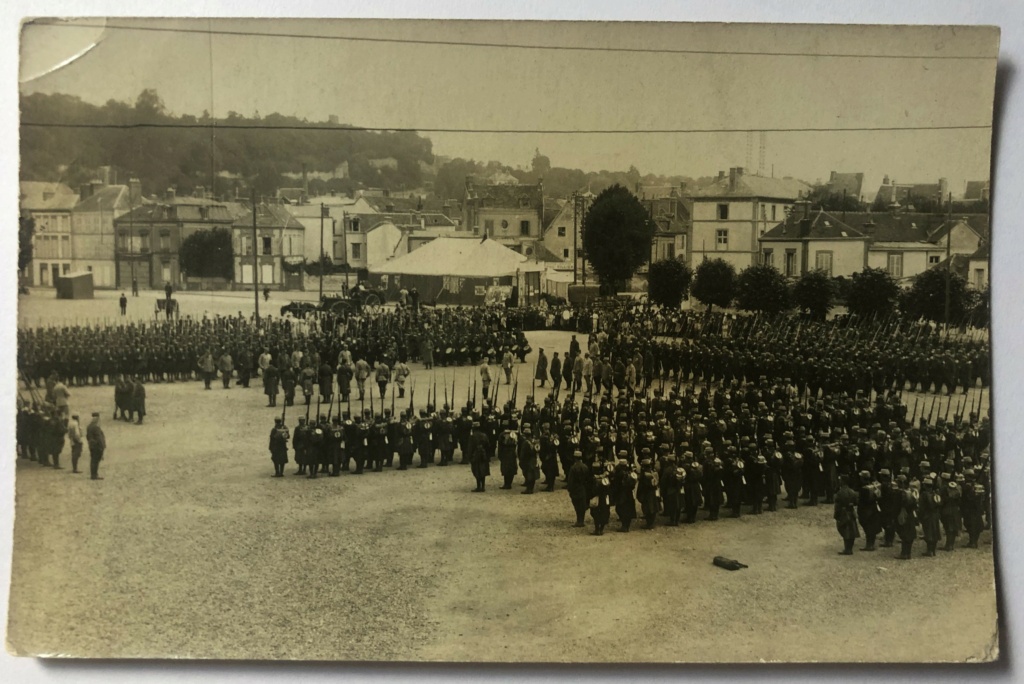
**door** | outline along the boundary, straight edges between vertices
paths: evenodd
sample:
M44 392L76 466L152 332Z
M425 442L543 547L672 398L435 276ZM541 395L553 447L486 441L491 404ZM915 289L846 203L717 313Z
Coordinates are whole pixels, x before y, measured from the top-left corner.
M261 284L270 285L275 284L274 275L274 264L261 264L260 279Z
M60 268L58 264L53 264L51 267L51 271L52 275L51 279L51 283L55 286L60 276Z
M171 282L171 268L170 263L163 263L162 266L161 273L162 283L166 284Z

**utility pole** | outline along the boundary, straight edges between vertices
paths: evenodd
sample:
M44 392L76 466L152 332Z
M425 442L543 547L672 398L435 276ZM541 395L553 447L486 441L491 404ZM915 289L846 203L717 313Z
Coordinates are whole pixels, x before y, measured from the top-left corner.
M257 327L259 327L260 316L259 313L259 271L257 241L257 197L255 188L252 189L252 203L253 207L252 212L253 263L254 296L255 306L255 315Z
M947 230L946 251L946 267L945 290L944 315L944 322L947 329L947 335L950 321L951 278L952 264L951 257L952 207L952 194L949 192L948 201Z
M574 191L573 196L573 214L574 222L573 226L574 230L573 235L573 284L576 285L578 277L578 221L579 195L578 191Z
M322 301L323 298L323 280L324 256L324 219L328 214L329 210L324 203L321 203L320 224L320 242L319 265L319 296Z
M583 216L580 225L580 240L585 244L584 234L587 209L586 199L584 196L583 203L583 208L582 212ZM582 272L582 284L586 287L587 281L585 254L581 264Z

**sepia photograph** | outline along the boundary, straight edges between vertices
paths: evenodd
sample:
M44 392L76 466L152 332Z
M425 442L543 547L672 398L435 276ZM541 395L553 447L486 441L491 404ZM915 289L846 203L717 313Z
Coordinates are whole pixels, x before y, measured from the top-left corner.
M995 471L992 382L991 320L990 257L1010 227L991 213L999 27L829 24L57 16L24 18L19 32L18 107L17 343L12 356L14 516L6 650L36 658L488 663L991 663L1001 659Z

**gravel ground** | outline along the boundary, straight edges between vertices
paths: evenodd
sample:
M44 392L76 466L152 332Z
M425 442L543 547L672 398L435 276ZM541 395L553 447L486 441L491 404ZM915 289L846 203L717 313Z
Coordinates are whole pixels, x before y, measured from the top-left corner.
M149 384L145 426L112 421L112 388L72 388L72 406L84 415L101 409L109 446L100 481L20 462L16 474L16 514L8 644L15 653L71 656L464 661L898 661L990 659L996 654L996 615L991 534L983 534L981 548L900 563L889 549L841 558L829 505L687 526L594 537L571 526L573 515L565 490L528 496L497 489L496 477L484 495L476 495L467 465L309 480L295 476L273 480L266 439L275 413L257 388L204 391L198 383ZM568 334L532 333L531 345L558 351L568 346ZM731 573L712 566L715 554L738 559L751 567ZM457 370L457 394L465 392L469 368ZM427 385L427 372L415 366L417 388ZM521 398L527 376L531 363L520 367Z

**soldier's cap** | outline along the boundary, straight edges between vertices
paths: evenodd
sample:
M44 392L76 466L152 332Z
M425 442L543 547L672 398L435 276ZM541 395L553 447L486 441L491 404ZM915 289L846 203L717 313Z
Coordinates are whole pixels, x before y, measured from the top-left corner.
M600 470L604 468L603 467L602 463L595 461L592 465L592 469L596 470Z
M299 424L304 423L306 422L306 418L301 416L300 416L298 420Z
M92 412L92 417L99 417L100 415L100 413L98 412Z
M523 433L527 435L532 434L532 430L530 426L531 425L525 425L523 429ZM479 422L474 422L473 425L477 427L479 426Z
M964 471L963 475L968 478L974 477L976 474L973 468L968 468Z
M955 462L952 458L948 458L944 461L944 465L951 466L955 466Z
M891 476L891 472L888 468L884 468L879 471L879 476Z
M930 467L931 466L930 462L926 460L922 460L919 464L919 467L923 470Z
M577 450L573 452L573 458L576 459L582 459L583 455L581 451Z
M79 416L76 412L76 414L72 414L72 418L77 419L79 418Z
M947 480L951 480L952 478L952 474L948 472L944 472L940 475L941 479Z
M652 464L652 460L649 458L645 458L640 461L641 466L648 466Z

